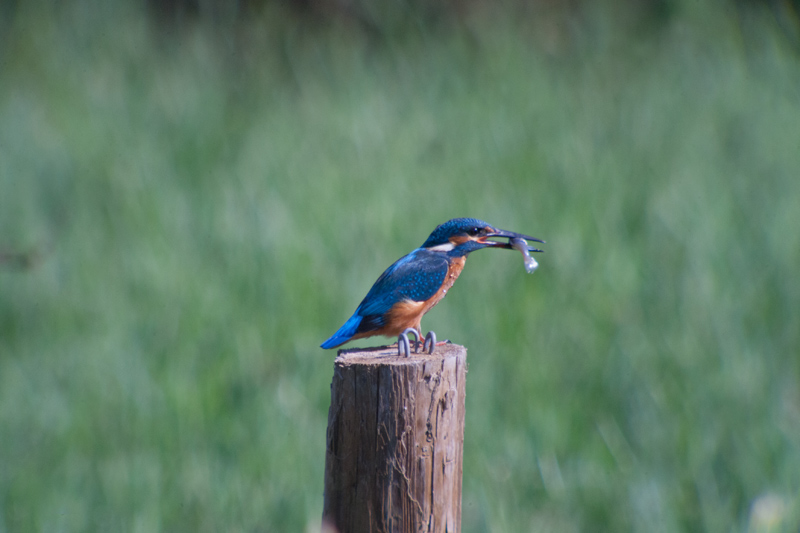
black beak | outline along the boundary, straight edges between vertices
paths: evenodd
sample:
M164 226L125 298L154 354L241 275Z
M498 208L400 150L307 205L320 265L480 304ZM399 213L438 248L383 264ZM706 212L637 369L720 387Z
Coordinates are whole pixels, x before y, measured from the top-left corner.
M512 249L510 242L511 239L518 238L528 241L535 241L544 244L545 241L537 238L513 232L502 230L496 230L485 235L485 238L497 237L498 238L506 238L510 240L508 242L492 241L487 240L483 242L489 246ZM543 252L543 250L538 249L528 246L528 252Z

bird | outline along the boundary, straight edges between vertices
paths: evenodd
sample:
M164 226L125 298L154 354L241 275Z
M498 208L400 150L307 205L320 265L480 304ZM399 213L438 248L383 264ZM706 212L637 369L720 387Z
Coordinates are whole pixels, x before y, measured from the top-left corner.
M380 335L398 338L398 354L409 356L409 333L415 336L415 352L420 349L422 316L443 299L463 270L467 255L482 248L520 248L520 241L515 241L515 247L510 243L516 239L545 243L540 239L509 231L498 229L486 222L475 218L454 218L436 227L422 245L396 261L381 274L350 318L329 338L320 345L324 349L332 349L354 340ZM432 354L436 344L435 333L430 331L425 339L424 350ZM507 238L509 242L495 241L490 238ZM528 247L526 251L539 252L543 250Z

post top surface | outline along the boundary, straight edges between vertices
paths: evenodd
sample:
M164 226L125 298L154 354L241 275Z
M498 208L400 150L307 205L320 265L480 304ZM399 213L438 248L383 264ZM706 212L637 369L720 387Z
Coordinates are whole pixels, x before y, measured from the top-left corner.
M423 361L435 361L466 354L466 347L455 344L445 344L436 346L433 354L422 353L414 353L413 348L409 357L399 356L396 346L384 346L368 348L358 348L339 350L334 364L339 365L366 364L393 365L417 364Z

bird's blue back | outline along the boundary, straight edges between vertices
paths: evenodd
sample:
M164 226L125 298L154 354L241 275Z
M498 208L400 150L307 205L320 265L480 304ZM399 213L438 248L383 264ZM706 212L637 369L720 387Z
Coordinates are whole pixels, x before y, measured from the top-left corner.
M322 348L330 348L340 345L359 333L381 329L386 323L386 315L394 305L406 300L425 301L432 297L442 285L447 274L450 259L444 254L430 251L423 248L418 248L394 263L379 277L352 316L333 336L322 344Z

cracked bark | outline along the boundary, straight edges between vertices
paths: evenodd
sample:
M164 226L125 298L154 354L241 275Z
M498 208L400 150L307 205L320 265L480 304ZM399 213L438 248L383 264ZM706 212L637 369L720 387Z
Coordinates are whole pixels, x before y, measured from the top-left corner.
M460 532L466 357L465 347L450 344L437 347L434 354L414 354L408 359L399 357L390 348L341 350L334 366L327 434L323 522L340 533L387 533Z

